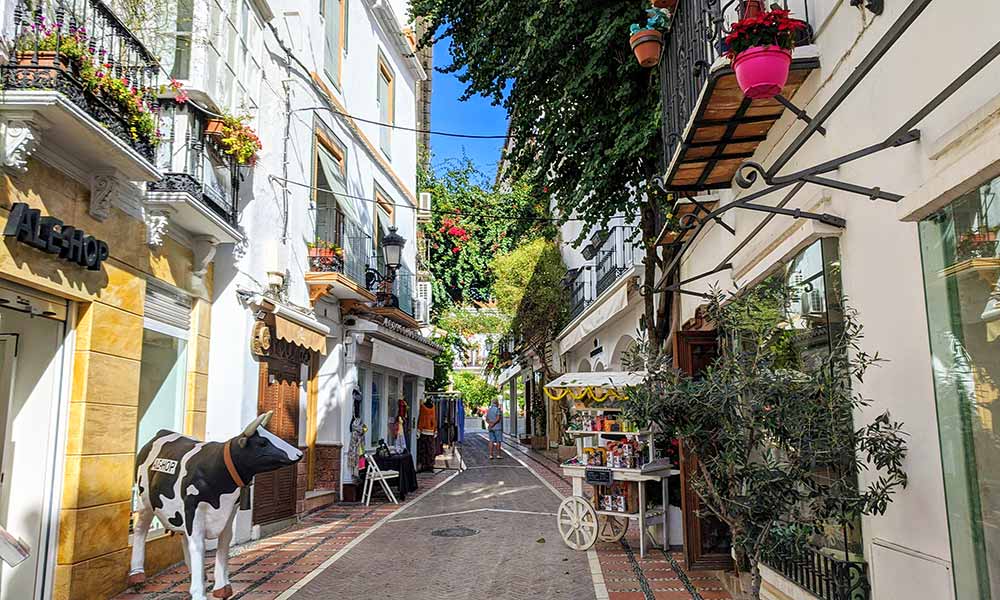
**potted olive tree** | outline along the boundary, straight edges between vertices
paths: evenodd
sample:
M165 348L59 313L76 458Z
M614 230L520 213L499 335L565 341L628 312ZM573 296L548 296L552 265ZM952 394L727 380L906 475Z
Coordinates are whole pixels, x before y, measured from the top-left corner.
M802 547L807 534L824 535L832 529L849 530L864 515L884 514L894 493L908 484L903 462L906 455L905 432L886 412L863 424L853 419L873 402L851 387L882 359L861 349L862 327L854 310L840 308L841 317L828 331L830 342L827 356L818 356L807 342L815 331L799 329L785 315L792 295L784 283L765 283L733 295L714 294L705 312L719 333L719 355L698 378L674 370L669 358L640 341L626 359L629 368L648 372L643 384L627 388L626 414L630 419L653 421L665 435L679 439L696 468L687 475L703 509L729 526L745 597L760 600L762 560L793 560L808 548ZM862 471L868 484L859 483Z

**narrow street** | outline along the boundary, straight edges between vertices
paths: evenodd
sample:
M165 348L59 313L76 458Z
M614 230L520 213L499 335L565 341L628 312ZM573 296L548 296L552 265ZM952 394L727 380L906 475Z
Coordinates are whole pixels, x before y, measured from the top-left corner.
M289 597L295 600L330 598L333 589L364 597L431 599L470 598L596 598L586 553L575 552L562 544L553 517L561 499L538 477L512 457L489 461L485 439L473 434L462 447L466 470L398 513L332 565L311 575L295 586L298 590Z

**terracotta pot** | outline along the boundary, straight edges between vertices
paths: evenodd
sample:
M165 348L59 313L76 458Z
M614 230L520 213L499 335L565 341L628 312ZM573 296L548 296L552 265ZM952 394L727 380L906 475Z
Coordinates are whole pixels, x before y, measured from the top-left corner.
M333 257L335 251L330 248L309 248L309 257Z
M652 0L652 6L656 8L667 9L672 13L674 12L679 1L680 0Z
M659 63L663 42L663 37L661 32L651 29L642 30L631 36L630 40L630 44L640 65L646 68L654 67Z
M739 84L745 96L752 99L771 98L779 94L782 90L787 81L791 60L791 52L775 45L752 47L737 55L733 60L733 67Z
M55 62L57 53L54 51L22 51L17 53L17 64L24 66L35 66L33 60L36 55L38 60L37 65L39 67L57 68L67 71L76 71L76 65L72 63L65 56L61 57L58 66Z
M219 119L209 119L206 124L205 135L221 135L223 130L223 121Z
M746 0L743 10L742 18L753 18L765 12L765 9L761 0Z

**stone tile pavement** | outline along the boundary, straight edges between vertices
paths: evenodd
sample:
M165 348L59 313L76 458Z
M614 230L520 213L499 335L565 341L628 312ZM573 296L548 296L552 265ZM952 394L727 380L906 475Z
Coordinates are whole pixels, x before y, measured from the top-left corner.
M419 474L420 492L407 498L406 509L393 516L400 507L391 504L335 505L304 518L301 523L274 536L235 549L230 562L236 599L261 600L308 600L359 596L438 600L466 597L622 600L732 600L712 572L687 571L681 553L652 550L645 559L639 557L635 524L621 543L599 543L589 553L573 552L561 542L553 516L560 497L570 494L571 487L552 460L516 444L507 446L512 458L492 462L485 458L485 441L472 432L461 450L469 469L428 495L429 491L455 473L449 470ZM182 564L151 578L140 593L124 592L114 600L186 600L187 570ZM466 538L435 538L434 531L465 528L478 533ZM323 571L309 575L365 533L367 537ZM211 581L211 556L206 560ZM380 528L372 528L391 515Z
M732 600L732 596L725 590L717 576L711 571L687 571L682 553L650 549L645 559L639 557L638 529L633 521L625 538L619 543L598 542L594 547L600 565L601 577L607 600ZM572 494L571 482L563 478L557 464L549 457L508 440L505 445L512 454L524 462L551 485L562 497Z
M236 599L253 600L274 600L293 585L400 507L384 501L376 494L371 507L355 504L334 505L309 515L298 524L273 536L234 548L230 561L230 574ZM117 596L114 600L188 600L188 569L181 564L150 578L139 593L128 591ZM446 480L455 471L438 471L433 474L427 473L418 474L420 492L408 496L404 506L415 501L441 482ZM214 566L214 553L207 553L206 568L210 582Z

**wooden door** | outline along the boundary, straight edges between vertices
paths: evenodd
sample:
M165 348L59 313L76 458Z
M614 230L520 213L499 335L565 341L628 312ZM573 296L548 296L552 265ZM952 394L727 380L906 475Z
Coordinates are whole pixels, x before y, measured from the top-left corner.
M714 516L708 515L698 516L700 509L700 500L689 484L689 477L698 469L697 459L687 453L682 444L680 457L682 510L684 521L684 544L686 565L691 569L718 569L727 570L732 568L731 547L731 537L727 526ZM680 331L675 337L674 357L676 366L687 374L694 376L701 372L714 360L718 352L717 335L715 331Z
M258 414L273 410L273 416L267 428L271 432L294 446L298 446L300 367L297 363L264 358L260 363L260 376ZM295 516L296 506L297 465L292 465L267 473L258 474L254 479L253 524L268 523Z

